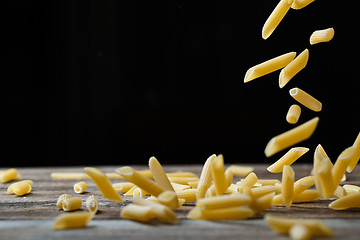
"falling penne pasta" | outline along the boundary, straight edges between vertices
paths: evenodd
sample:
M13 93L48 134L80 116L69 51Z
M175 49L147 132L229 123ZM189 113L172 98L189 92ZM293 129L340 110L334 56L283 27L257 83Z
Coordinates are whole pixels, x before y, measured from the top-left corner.
M287 65L295 58L296 54L296 52L290 52L277 57L276 57L257 65L252 67L247 71L244 79L244 83L246 83L255 79L285 67Z
M147 192L157 197L159 194L165 191L164 187L160 186L159 184L154 182L148 178L134 170L133 168L126 166L127 167L122 167L115 170L118 174L122 175L125 179L133 183Z
M342 210L350 208L360 208L360 192L355 192L348 194L330 203L329 206L331 209L338 210Z
M296 124L298 122L301 112L301 107L296 104L292 104L294 105L291 105L287 113L286 118L287 122L291 124Z
M326 28L328 29L318 30L313 32L309 40L311 45L323 42L327 42L331 40L334 36L334 32L335 33L333 28Z
M149 160L149 167L156 182L166 190L174 191L169 179L166 174L160 163L155 157L151 157Z
M252 198L255 199L259 198L270 193L274 193L276 192L276 188L275 186L267 185L269 186L264 186L253 188L251 190L252 193L251 194Z
M275 8L266 21L262 29L262 37L263 39L267 39L273 32L279 24L286 14L290 8L292 4L292 2L288 0L280 0L280 1Z
M304 69L307 64L309 56L309 52L308 49L306 49L301 53L292 61L284 68L281 71L279 75L279 87L282 88L298 73L303 69Z
M298 88L291 88L289 92L292 97L297 101L306 107L312 110L317 112L321 111L322 107L322 103L312 96L304 91Z
M284 155L277 161L273 164L267 168L268 171L273 173L277 173L282 172L284 164L285 165L290 165L307 152L310 150L308 148L300 147L295 147L297 148L292 148Z
M120 214L121 218L134 220L142 222L147 222L154 218L154 214L153 209L149 206L144 206L133 204L129 204L122 209Z
M92 212L96 214L98 210L99 206L99 204L97 200L94 195L92 195L87 198L85 203L86 207L90 213L91 212Z
M316 117L298 126L279 135L272 138L268 143L265 149L265 154L268 158L269 157L286 148L298 143L307 139L312 135L316 128L319 121L319 117Z
M293 197L294 197L300 194L314 185L315 181L315 180L314 176L307 176L297 180L294 184Z
M258 182L258 178L256 174L253 172L251 172L246 178L240 181L239 185L243 187L247 187L251 188L252 187Z
M75 186L73 187L75 192L76 193L80 194L85 192L87 188L87 186L86 182L83 181L79 182L73 185Z
M356 147L353 146L346 149L340 154L332 168L332 173L333 181L334 185L338 186L340 183L346 171L346 170L350 163L356 151Z
M288 209L291 205L293 200L294 184L295 174L292 168L288 165L284 165L283 169L282 178L282 185L281 189L282 191L281 196L282 194L282 199Z
M314 1L316 0L296 0L292 1L292 3L291 8L296 10L301 9L305 7Z
M106 175L98 169L96 168L95 168L88 167L84 168L85 172L89 175L96 185L101 192L104 197L112 201L117 202L123 202L123 201L119 194L115 191Z
M214 183L215 188L215 192L217 196L218 196L224 193L228 186L225 175L224 160L223 156L220 153L220 155L213 159L212 162L211 167L212 165L212 175Z
M329 159L323 159L319 164L317 168L317 170L315 174L315 178L319 177L318 178L319 184L315 186L321 186L316 189L322 194L323 198L328 198L332 196L337 187L338 186L334 184L334 182L332 174L332 168L333 168L332 164Z
M158 197L157 197L161 204L165 205L171 208L171 209L175 209L179 207L179 201L176 193L173 191L166 190L158 195Z
M113 187L115 191L119 192L124 193L128 191L133 187L136 185L130 182L118 182L120 183L116 183L112 184L112 188Z
M211 166L213 159L217 158L216 157L215 153L208 158L203 166L202 170L198 184L197 189L197 195L196 193L197 199L199 199L204 198L207 190L210 187L212 179L212 166Z
M90 212L79 212L75 213L65 213L57 217L53 225L53 229L56 230L62 230L72 228L80 228L84 227L90 222L94 215L94 213Z
M355 148L356 146L356 151L353 156L352 160L351 160L348 169L347 167L347 172L351 173L360 159L360 131L353 145Z

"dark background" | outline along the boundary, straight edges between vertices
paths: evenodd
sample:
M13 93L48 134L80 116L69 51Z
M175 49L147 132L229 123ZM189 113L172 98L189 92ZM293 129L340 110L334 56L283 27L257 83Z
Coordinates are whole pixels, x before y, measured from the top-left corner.
M156 156L163 164L203 163L209 155L223 153L226 163L274 162L286 151L267 159L262 152L270 138L293 127L284 120L289 106L296 102L287 94L290 88L299 87L323 102L323 111L317 113L303 107L299 124L316 116L320 117L319 125L311 139L297 145L311 148L311 152L301 158L301 162L312 161L312 153L317 144L321 143L333 161L342 150L352 144L360 130L360 106L358 42L358 14L353 6L332 1L318 0L301 10L290 10L268 41L261 38L261 28L278 1L143 1L34 1L4 1L2 9L5 19L2 35L6 64L4 85L1 93L5 98L2 117L2 149L1 166L128 164L146 164L150 156ZM291 51L302 52L307 47L310 52L308 65L281 90L278 86L278 71L245 84L243 80L248 68L269 59ZM331 42L311 46L308 39L313 31L334 26L335 36Z

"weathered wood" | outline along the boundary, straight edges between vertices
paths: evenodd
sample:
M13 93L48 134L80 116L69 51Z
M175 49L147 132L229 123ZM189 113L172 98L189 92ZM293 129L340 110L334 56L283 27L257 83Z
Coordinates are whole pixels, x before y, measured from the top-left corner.
M83 172L83 167L58 167L56 168L18 168L24 179L30 179L34 181L32 193L22 197L7 194L6 189L12 183L0 184L0 239L23 239L26 235L29 239L54 238L99 239L115 239L121 236L134 239L153 238L170 238L174 235L178 238L197 239L205 238L244 239L255 237L260 239L279 238L277 234L270 231L262 219L264 213L260 213L248 220L242 221L221 221L217 222L205 221L192 221L186 219L186 215L194 204L186 204L175 211L181 220L180 225L170 226L156 223L150 224L142 224L121 219L119 215L122 207L131 202L132 197L124 197L124 203L114 203L103 197L91 179L84 180L88 183L88 190L83 194L74 194L73 185L79 180L51 180L50 176L51 172ZM338 238L357 239L360 234L360 209L353 209L341 211L336 211L328 208L329 200L319 200L308 203L294 203L290 209L283 206L275 206L265 212L279 215L295 217L325 219L335 230ZM58 197L63 193L67 193L73 196L80 196L85 201L87 197L93 194L97 197L100 203L100 210L88 227L84 229L71 230L59 232L53 231L51 227L54 218L63 212L55 206ZM201 171L201 165L190 165L172 166L164 166L166 172L190 171L199 175ZM281 174L273 174L266 171L267 164L252 165L259 178L272 178L281 179ZM296 179L309 175L311 170L311 165L305 164L294 164ZM353 184L360 185L360 165L352 173L347 175L347 184ZM113 172L119 166L99 166L98 168L106 172ZM134 166L137 170L146 169L146 166ZM110 180L114 183L124 180Z

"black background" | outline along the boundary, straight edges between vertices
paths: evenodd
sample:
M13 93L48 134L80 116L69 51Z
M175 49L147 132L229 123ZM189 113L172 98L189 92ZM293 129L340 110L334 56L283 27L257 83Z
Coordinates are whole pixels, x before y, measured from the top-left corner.
M313 151L320 142L333 160L345 148L352 144L360 130L360 112L358 19L355 6L335 1L318 0L301 10L290 10L273 34L266 41L261 38L262 26L278 1L135 1L33 1L4 1L3 11L5 18L2 36L5 41L5 84L2 88L2 94L5 98L2 117L5 121L2 126L3 152L1 166L132 164L146 164L150 156L156 156L160 162L169 164L202 163L211 153L224 154L226 163L274 162L286 151L267 159L263 152L268 140L274 136L293 127L284 120L289 106L296 102L287 94L290 88L299 87L323 102L323 109L319 114L303 107L299 124L316 116L320 117L319 125L311 139L297 145L308 147ZM306 47L310 51L308 65L281 90L278 86L278 71L245 84L243 78L248 68L269 59L291 51L302 52ZM311 46L308 39L313 31L334 26L335 36L331 42ZM312 162L312 153L308 153L299 162Z

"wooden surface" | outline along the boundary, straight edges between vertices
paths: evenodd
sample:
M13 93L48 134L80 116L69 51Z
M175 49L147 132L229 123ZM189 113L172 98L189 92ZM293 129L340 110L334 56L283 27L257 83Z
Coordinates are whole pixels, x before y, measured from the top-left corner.
M24 179L30 179L34 181L32 193L23 197L7 194L6 190L10 183L0 185L0 239L61 239L66 237L80 239L116 239L121 238L144 239L144 237L152 239L167 239L173 237L191 239L211 239L215 238L230 239L247 239L252 238L265 239L289 239L285 236L280 236L271 231L266 225L262 218L264 213L271 213L279 215L294 217L322 219L336 231L336 239L359 239L360 233L360 209L351 209L343 211L332 210L327 207L331 200L320 200L308 203L301 203L293 204L289 210L283 206L276 206L247 220L239 221L195 221L186 219L187 212L192 208L194 204L188 204L175 211L180 220L180 225L170 226L155 221L150 224L143 224L122 219L119 215L122 207L131 202L131 197L124 197L124 203L114 203L104 198L91 180L85 180L88 184L88 189L86 193L78 195L73 192L73 185L78 180L51 180L50 172L83 172L83 167L54 167L52 168L18 168ZM96 196L100 203L100 210L87 228L62 231L53 231L51 227L55 217L62 213L55 205L58 197L64 193L80 196L85 201L88 196L92 194ZM165 166L166 172L190 171L199 175L202 167L198 165ZM255 169L255 173L261 178L274 178L281 179L281 174L273 174L266 171L267 165L252 165ZM311 165L293 165L296 175L296 179L309 175ZM353 184L360 185L360 165L352 173L347 175L347 184ZM105 172L113 172L118 166L97 167ZM137 170L146 169L146 166L134 166ZM123 180L111 180L112 184Z

